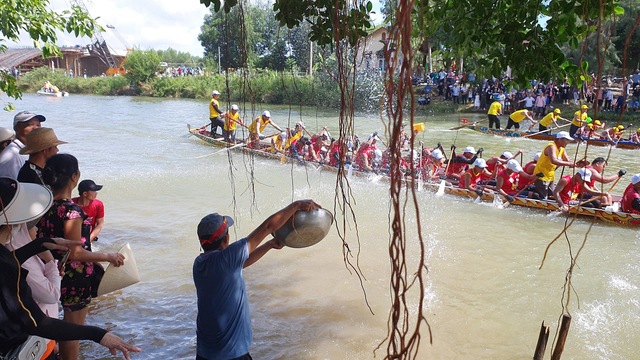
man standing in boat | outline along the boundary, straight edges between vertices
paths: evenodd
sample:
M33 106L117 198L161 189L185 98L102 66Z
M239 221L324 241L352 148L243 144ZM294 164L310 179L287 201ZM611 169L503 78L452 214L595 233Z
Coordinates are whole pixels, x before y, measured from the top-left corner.
M223 132L224 140L227 142L235 143L235 138L236 134L237 124L244 126L243 122L240 118L239 109L238 105L233 104L228 112L223 115L225 119L224 122Z
M220 92L215 89L212 93L212 98L209 105L211 126L210 136L215 139L218 127L223 128L224 126L224 122L220 116L223 112L219 109L219 102L218 100L220 96Z
M543 133L550 134L550 129L547 128L553 123L557 129L559 126L557 122L558 119L570 122L570 121L559 116L562 114L560 109L557 108L550 112L541 119L539 123L538 131Z
M530 110L524 109L522 110L518 110L510 114L508 122L505 130L509 130L513 126L519 132L520 124L524 119L528 119L532 123L530 129L537 122L532 118Z
M555 179L555 169L559 166L566 166L572 168L576 166L576 164L568 159L565 150L566 145L573 139L568 132L562 131L556 134L556 139L546 145L539 158L534 169L534 174L541 174L542 176L535 180L534 185L536 190L540 196L540 199L546 199L548 195L552 190L553 183Z
M494 101L490 106L487 115L488 115L489 123L489 129L493 128L494 123L495 125L495 129L500 129L500 120L497 115L502 115L502 104L498 101Z
M586 120L588 116L587 114L588 106L586 105L582 105L580 109L574 113L574 116L570 127L569 134L572 138L578 130L580 128L585 125Z
M299 210L308 211L322 208L312 200L302 200L294 202L269 217L246 237L230 244L229 229L234 223L232 218L215 213L205 216L198 225L197 233L203 252L195 259L193 267L193 277L197 293L197 349L196 360L221 359L250 360L252 358L249 352L252 341L252 329L248 295L243 274L243 268L248 267L260 259L271 249L280 249L284 246L279 241L272 239L261 245L262 241L281 227Z

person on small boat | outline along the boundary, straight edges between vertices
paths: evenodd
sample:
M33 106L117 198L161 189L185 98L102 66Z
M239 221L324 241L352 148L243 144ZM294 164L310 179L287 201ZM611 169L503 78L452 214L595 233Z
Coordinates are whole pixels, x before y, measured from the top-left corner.
M271 139L272 146L271 147L271 152L273 153L277 152L280 153L284 153L285 149L285 146L287 142L287 131L284 131L274 138Z
M493 194L492 190L486 187L480 187L480 182L484 176L489 178L493 177L492 174L487 171L487 165L484 159L479 158L474 161L473 166L464 173L460 180L459 185L458 183L459 188L464 189L475 192L478 196L482 196L484 194Z
M298 200L273 214L247 236L230 244L229 228L234 224L233 218L215 213L204 216L197 227L197 236L203 252L193 262L193 279L195 284L197 297L196 344L196 360L219 359L229 359L248 360L253 358L249 354L252 341L252 331L249 299L244 278L243 269L253 264L273 249L281 249L284 245L274 238L261 245L264 239L284 225L298 211L309 211L322 208L312 200Z
M495 129L500 129L500 120L497 115L502 115L502 104L498 101L494 101L490 106L488 110L487 114L489 121L489 129L493 128L495 123Z
M263 134L264 131L269 124L280 132L284 131L272 121L270 113L268 110L265 110L261 116L256 117L248 127L250 139L250 147L258 148L259 144L259 141L265 138Z
M15 138L11 142L0 154L0 176L17 179L18 174L28 157L19 153L20 150L25 147L27 142L26 137L28 133L37 128L47 119L42 115L37 115L28 111L23 111L16 114L13 121L13 129L15 134Z
M627 170L621 169L616 174L605 177L602 174L607 164L606 160L602 157L596 157L586 168L591 171L591 179L589 184L591 188L597 188L594 182L598 182L602 184L607 184L612 182L625 175ZM607 194L603 196L601 203L603 207L604 206L612 205L613 201L611 194Z
M551 192L553 183L555 179L555 169L559 166L576 167L575 163L569 160L566 154L565 147L569 142L574 140L568 132L562 131L557 133L554 141L548 143L543 150L537 162L533 173L537 175L541 172L542 176L534 181L535 188L541 199L546 199Z
M493 156L486 160L487 166L487 171L493 175L492 179L483 176L481 181L483 185L488 185L495 186L496 184L495 177L500 171L504 169L508 161L522 154L523 150L519 149L515 155L508 151L504 151L500 156Z
M469 165L473 164L478 157L481 156L483 150L481 147L476 154L475 148L471 146L467 146L463 151L463 155L456 155L455 151L456 147L455 144L451 146L452 151L452 155L445 173L446 178L455 182L459 181L462 176L468 169Z
M244 125L240 117L239 108L237 104L233 104L230 110L223 115L224 118L223 135L224 140L227 142L235 143L236 137L236 130L238 124Z
M355 163L358 165L358 169L362 171L372 171L373 169L372 165L375 154L377 140L379 140L378 134L374 133L367 141L362 143L358 149L356 153L355 159Z
M432 150L429 156L425 157L426 159L423 166L424 172L424 181L437 181L444 175L445 161L445 156L441 149L437 148Z
M0 127L0 153L11 143L14 138L15 134L11 129Z
M523 170L528 174L534 174L534 170L537 163L541 155L541 152L539 152L533 155L532 161L530 161L523 166Z
M621 199L620 203L620 207L621 211L628 213L635 214L640 214L640 174L634 174L631 179L630 184L626 188Z
M537 123L532 117L532 113L526 109L518 110L510 114L507 125L505 130L509 130L513 126L519 132L520 124L524 119L528 119L532 123L530 128Z
M574 136L578 130L580 128L584 126L588 115L587 113L588 107L587 105L582 105L580 109L581 110L576 111L574 114L569 131L569 135L573 138Z
M560 207L560 211L568 212L571 205L579 204L583 207L589 207L600 208L603 204L598 200L586 201L596 196L603 197L610 194L599 191L590 186L592 171L586 168L581 168L575 175L567 175L558 181L553 191L554 198Z
M295 146L302 137L304 128L304 125L302 121L298 121L295 126L294 129L286 128L287 136L286 141L284 147L284 151L289 153L287 155L291 157L300 159L297 149L299 149Z
M542 118L538 124L538 131L547 134L551 134L551 129L550 131L549 126L553 123L557 129L559 126L556 120L563 120L569 122L570 121L561 117L561 110L557 108L550 112Z
M526 173L520 165L518 161L514 159L510 159L506 164L506 168L500 170L496 177L496 183L495 187L499 194L503 196L507 201L512 202L518 193L523 197L531 197L535 198L538 194L534 191L521 191L521 189L530 184L536 177L536 176Z
M630 136L629 141L633 142L637 144L640 144L640 128Z
M218 126L222 129L224 128L224 122L221 117L223 113L219 106L219 102L220 92L216 90L212 90L212 97L210 101L209 108L209 116L211 123L211 128L210 135L212 138L216 138Z
M17 181L24 183L33 183L45 186L42 176L42 172L47 160L59 152L58 145L68 143L58 139L53 129L41 127L33 130L26 137L27 141L27 145L20 150L20 154L29 155L28 159L19 171Z
M607 141L614 142L618 141L621 138L622 134L621 130L622 131L624 130L624 126L620 125L603 130L600 134L600 135L599 139Z

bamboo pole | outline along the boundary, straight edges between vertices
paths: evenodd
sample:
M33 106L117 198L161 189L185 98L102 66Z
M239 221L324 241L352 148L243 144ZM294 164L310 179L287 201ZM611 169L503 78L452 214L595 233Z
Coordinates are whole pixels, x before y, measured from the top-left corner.
M545 326L544 320L541 326L539 335L534 355L532 360L543 360L546 349L547 344L549 335L549 326Z
M552 353L551 360L560 360L561 355L564 349L564 347L570 326L571 321L571 317L569 314L565 314L562 316L562 320L559 331L558 340L554 349Z

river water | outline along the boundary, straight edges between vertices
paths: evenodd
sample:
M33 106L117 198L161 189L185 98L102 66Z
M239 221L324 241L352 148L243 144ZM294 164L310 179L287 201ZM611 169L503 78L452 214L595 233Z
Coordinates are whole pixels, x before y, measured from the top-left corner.
M217 150L185 135L187 123L198 126L208 123L207 103L203 101L72 95L56 99L25 95L15 108L45 114L45 126L54 128L59 138L70 143L59 148L78 157L82 175L104 185L98 196L106 205L106 223L97 245L102 250L116 249L129 241L135 254L142 282L94 301L87 323L114 327L114 332L144 349L135 359L187 359L195 357L196 296L191 274L192 262L199 252L195 228L200 218L210 212L223 212L236 218L231 239L245 236L268 216L295 199L311 198L330 210L334 210L335 173L243 156L238 153L223 153L196 159ZM418 192L428 271L425 287L427 294L425 313L434 333L431 346L424 326L419 359L529 359L533 354L541 322L551 325L549 349L562 308L564 281L571 253L575 254L592 222L579 219L550 250L544 268L538 269L546 246L564 227L565 219L559 215L513 207L502 209L469 200ZM359 280L343 263L342 243L334 228L322 242L310 248L274 250L244 272L250 297L254 332L253 356L257 359L368 359L384 357L384 352L372 352L385 337L390 303L389 280L389 186L378 177L351 180L359 240L359 264L365 278L362 291ZM640 311L639 230L596 223L591 230L574 272L569 310L573 319L562 359L636 359L640 350L640 328L637 321ZM459 149L467 145L485 148L485 157L523 148L525 163L546 144L535 140L513 140L478 134L469 130L447 131L458 123L458 115L419 117L416 122L427 121L427 131L419 136L429 146L441 141L446 150L454 141ZM312 132L323 125L336 130L337 114L312 108L270 108L274 121L282 126L302 119ZM630 173L615 188L620 194L633 173L640 172L636 151L613 149L609 173L624 165ZM356 117L356 131L361 135L384 130L377 114ZM110 358L104 348L84 341L81 351L87 360ZM352 219L345 234L355 257L358 241ZM408 263L415 264L419 251L417 241L408 241ZM409 210L406 219L409 237L416 240L415 218ZM10 127L14 113L1 112L0 125ZM607 149L590 148L590 157L607 154ZM575 145L570 145L568 153L575 154Z

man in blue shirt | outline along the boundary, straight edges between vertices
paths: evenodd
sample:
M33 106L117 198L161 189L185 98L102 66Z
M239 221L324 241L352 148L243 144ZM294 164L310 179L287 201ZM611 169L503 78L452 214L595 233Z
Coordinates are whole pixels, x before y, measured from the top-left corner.
M198 298L197 335L197 353L196 360L252 360L249 350L252 340L252 335L248 296L243 276L242 269L256 262L271 249L280 249L283 245L273 238L259 247L261 242L270 234L282 227L298 210L310 211L321 207L312 200L300 200L291 204L267 218L261 225L245 238L230 244L228 229L234 223L232 218L215 213L205 216L198 225L197 232L203 252L194 260L193 275Z

